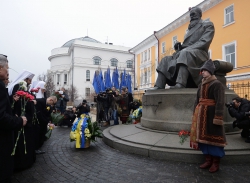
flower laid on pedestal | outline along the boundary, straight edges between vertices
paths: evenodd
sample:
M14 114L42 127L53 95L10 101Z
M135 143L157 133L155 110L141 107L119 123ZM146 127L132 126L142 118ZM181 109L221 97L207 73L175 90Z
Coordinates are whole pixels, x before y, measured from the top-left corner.
M180 138L180 141L179 141L182 146L183 144L187 139L187 138L190 134L190 132L189 131L181 130L178 134Z
M72 129L70 133L70 140L72 141L76 141L76 148L87 148L90 146L90 142L93 141L95 141L97 137L100 138L102 138L102 132L99 127L97 123L97 122L92 123L91 120L90 116L87 114L82 114L74 123L72 127Z
M134 124L135 124L139 123L142 116L142 106L139 107L139 108L134 111L132 115L132 119L134 119Z
M25 108L28 101L34 100L34 96L33 96L27 92L23 91L18 91L17 90L16 95L19 96L19 99L21 103L21 115L19 116L25 116ZM18 131L18 134L14 148L11 155L15 155L15 152L17 144L18 141L21 133L23 134L24 142L25 150L25 154L27 154L26 149L26 145L25 136L24 127L22 127L21 130Z

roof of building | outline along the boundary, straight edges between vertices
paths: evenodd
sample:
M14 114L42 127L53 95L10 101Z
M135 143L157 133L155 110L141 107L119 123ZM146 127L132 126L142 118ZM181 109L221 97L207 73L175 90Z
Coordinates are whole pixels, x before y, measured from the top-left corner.
M75 40L88 41L89 42L100 43L102 43L90 37L86 36L84 37L76 38L69 41L65 43L62 47L70 47L73 43Z

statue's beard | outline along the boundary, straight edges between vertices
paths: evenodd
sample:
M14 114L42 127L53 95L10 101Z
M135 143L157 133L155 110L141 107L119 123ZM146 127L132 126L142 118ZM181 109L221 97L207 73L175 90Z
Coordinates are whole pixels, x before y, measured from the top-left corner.
M200 20L200 18L195 18L197 17L193 18L190 20L190 25L189 23L188 30L189 30L195 26Z

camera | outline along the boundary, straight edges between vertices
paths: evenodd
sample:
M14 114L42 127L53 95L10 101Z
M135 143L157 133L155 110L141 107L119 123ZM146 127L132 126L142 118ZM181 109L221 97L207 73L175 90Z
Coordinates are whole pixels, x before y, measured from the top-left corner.
M245 112L245 116L250 116L250 112Z
M225 103L225 105L227 108L232 107L234 107L234 103L232 102L227 102L229 103Z

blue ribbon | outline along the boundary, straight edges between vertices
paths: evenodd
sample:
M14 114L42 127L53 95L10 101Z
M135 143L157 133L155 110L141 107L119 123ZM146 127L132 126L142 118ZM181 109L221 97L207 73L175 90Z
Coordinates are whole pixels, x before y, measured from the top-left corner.
M77 121L73 124L71 131L75 131L80 120L81 120L80 116Z
M81 127L82 133L81 144L81 148L84 148L85 146L85 135L84 131L87 127L88 125L87 121L87 117L84 117L84 120Z

